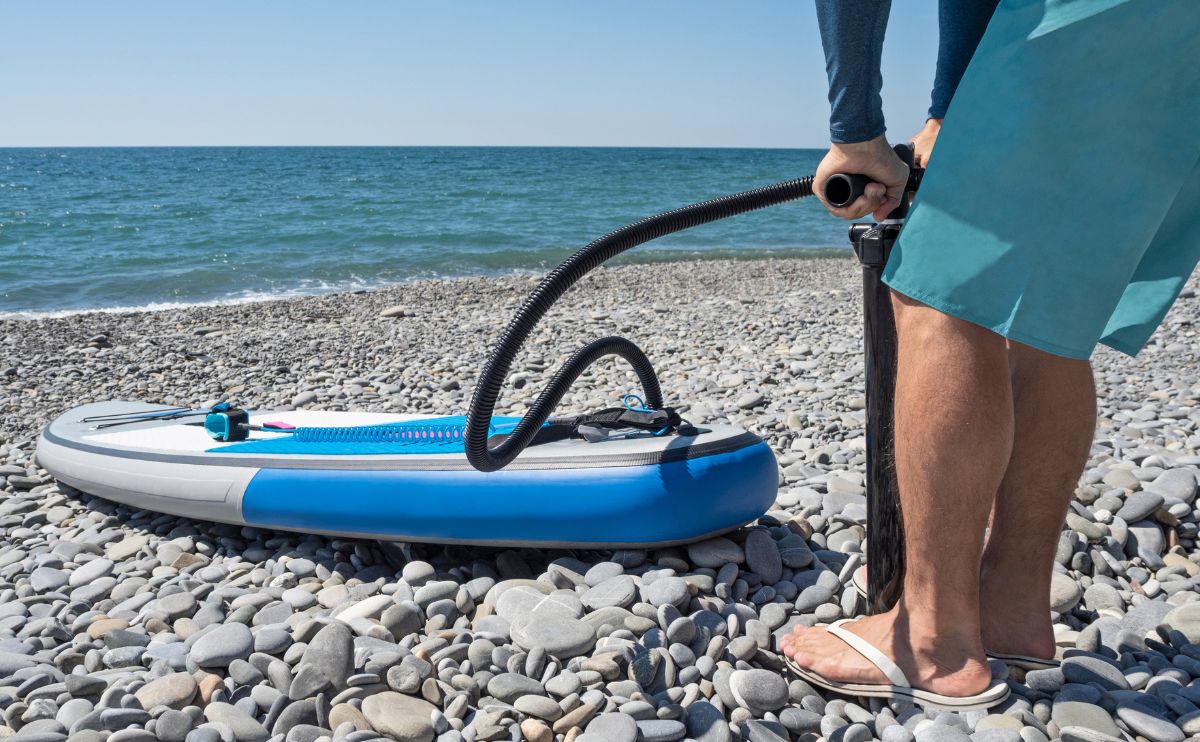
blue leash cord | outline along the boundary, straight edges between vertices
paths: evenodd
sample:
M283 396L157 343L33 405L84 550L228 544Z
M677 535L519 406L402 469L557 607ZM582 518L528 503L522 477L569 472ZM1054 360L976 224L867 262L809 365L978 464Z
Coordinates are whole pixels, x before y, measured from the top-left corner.
M637 412L653 412L654 410L648 407L642 398L638 395L634 393L627 393L622 398L622 403L627 409ZM665 426L657 431L652 433L656 438L667 434L670 430L670 426Z

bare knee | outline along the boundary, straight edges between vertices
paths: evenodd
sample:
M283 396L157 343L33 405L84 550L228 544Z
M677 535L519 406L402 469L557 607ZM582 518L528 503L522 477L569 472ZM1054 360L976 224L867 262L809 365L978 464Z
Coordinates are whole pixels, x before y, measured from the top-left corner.
M1089 361L1059 356L1018 342L1010 341L1008 347L1014 392L1022 395L1026 390L1037 389L1051 393L1059 405L1075 410L1079 416L1095 416L1095 392L1093 372Z
M891 295L893 312L900 341L905 345L931 343L945 344L957 342L964 342L976 348L998 351L1005 350L1005 339L996 333L981 326L952 316L910 297L893 291Z
M1015 376L1023 375L1036 376L1048 375L1091 379L1092 373L1090 361L1066 357L1047 352L1026 344L1009 340L1008 347Z

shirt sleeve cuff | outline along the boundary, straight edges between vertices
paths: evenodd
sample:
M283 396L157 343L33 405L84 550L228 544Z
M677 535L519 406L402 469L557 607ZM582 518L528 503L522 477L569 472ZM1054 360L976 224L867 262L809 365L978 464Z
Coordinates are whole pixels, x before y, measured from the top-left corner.
M848 144L868 141L883 135L887 128L882 124L875 125L877 126L858 128L833 125L830 130L831 142L838 144Z

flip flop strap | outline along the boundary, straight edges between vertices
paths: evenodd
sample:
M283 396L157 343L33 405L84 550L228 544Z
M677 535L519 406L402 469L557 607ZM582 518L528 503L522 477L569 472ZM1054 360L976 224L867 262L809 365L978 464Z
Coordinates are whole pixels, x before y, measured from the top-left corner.
M902 670L888 657L866 640L841 626L848 623L851 619L842 619L826 627L827 632L841 640L869 661L883 673L894 686L910 689L911 685Z

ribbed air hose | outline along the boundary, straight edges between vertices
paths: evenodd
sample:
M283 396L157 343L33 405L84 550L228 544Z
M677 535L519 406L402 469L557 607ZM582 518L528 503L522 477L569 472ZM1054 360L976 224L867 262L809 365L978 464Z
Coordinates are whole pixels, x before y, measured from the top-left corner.
M579 250L550 272L530 294L506 328L483 370L469 407L465 435L465 453L470 464L481 472L497 471L512 462L529 444L573 383L588 366L606 355L617 355L631 363L643 388L646 404L658 410L664 404L657 377L646 355L631 341L618 337L608 337L593 342L578 351L558 370L510 435L495 448L489 448L489 426L501 391L516 355L541 318L567 290L595 268L623 252L657 238L696 226L812 195L813 178L809 176L710 200L676 209L643 219L600 237Z

